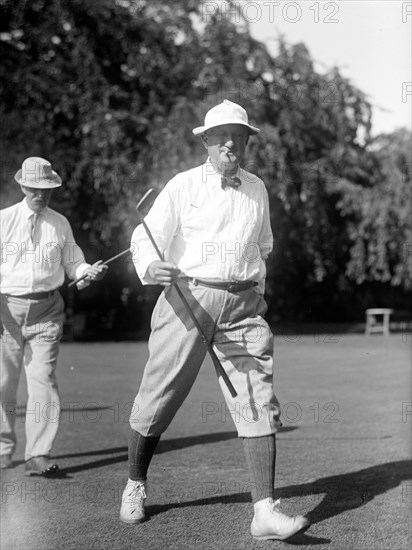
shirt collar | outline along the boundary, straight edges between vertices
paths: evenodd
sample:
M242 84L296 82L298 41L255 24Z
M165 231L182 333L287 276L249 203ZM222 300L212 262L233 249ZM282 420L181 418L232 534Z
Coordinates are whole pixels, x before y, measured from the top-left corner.
M20 204L21 204L21 208L24 215L28 220L35 212L28 206L27 198L25 197ZM48 207L46 207L37 215L40 216L47 211Z
M208 157L204 166L205 167L205 171L206 177L211 177L215 179L221 180L222 174L216 171L210 159L210 157ZM237 170L233 176L235 176L241 179L241 170L239 166L238 166Z

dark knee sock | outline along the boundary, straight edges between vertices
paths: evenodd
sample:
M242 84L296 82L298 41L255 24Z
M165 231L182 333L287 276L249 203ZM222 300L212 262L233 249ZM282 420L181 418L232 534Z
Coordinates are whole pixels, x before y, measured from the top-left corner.
M149 465L154 453L160 437L145 437L136 431L132 429L129 441L129 479L136 481L145 481L147 476Z
M243 442L246 461L249 473L249 481L251 485L251 490L253 503L269 497L274 498L274 483L276 455L276 443L275 434L267 436L248 438L243 438Z

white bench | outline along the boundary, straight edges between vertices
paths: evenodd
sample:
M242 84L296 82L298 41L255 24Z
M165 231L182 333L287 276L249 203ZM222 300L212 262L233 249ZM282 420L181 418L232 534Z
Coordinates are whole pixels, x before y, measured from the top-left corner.
M385 335L389 335L390 331L390 317L393 312L393 309L383 308L371 308L366 310L366 319L365 334L368 335L372 333L382 333Z

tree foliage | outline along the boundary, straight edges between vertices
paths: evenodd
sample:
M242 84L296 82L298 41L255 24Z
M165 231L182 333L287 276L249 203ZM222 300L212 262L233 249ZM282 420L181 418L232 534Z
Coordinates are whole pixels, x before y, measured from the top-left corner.
M381 290L396 288L402 298L411 281L410 249L410 135L403 130L375 139L371 138L371 107L365 95L335 68L319 75L305 44L288 45L280 38L278 55L271 54L265 45L251 38L246 24L217 9L212 14L198 1L105 0L1 1L2 16L0 26L0 74L2 138L2 197L6 205L20 197L12 176L26 156L37 155L50 159L64 179L57 206L71 219L77 238L84 247L125 249L135 223L134 206L147 187L161 188L177 172L194 166L204 161L204 149L191 133L211 106L227 98L242 104L262 132L250 142L246 167L263 178L270 194L275 251L269 262L268 297L273 310L285 318L324 318L334 305L352 314L348 304L370 305L364 289L372 285Z

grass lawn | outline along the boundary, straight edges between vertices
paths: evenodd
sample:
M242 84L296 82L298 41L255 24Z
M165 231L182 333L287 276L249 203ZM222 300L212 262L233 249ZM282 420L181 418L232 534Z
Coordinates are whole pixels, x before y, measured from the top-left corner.
M62 471L58 479L25 478L23 460L24 434L23 413L17 418L16 425L19 443L13 468L2 472L1 549L54 550L201 549L230 550L298 547L334 550L403 550L410 547L412 490L411 465L411 336L396 334L390 336L336 335L316 335L311 336L277 336L275 351L276 364L275 381L276 393L282 404L283 429L278 436L276 491L286 513L307 515L313 524L308 531L287 543L253 540L249 533L252 510L241 442L237 439L235 426L225 407L211 362L207 359L189 396L160 442L150 468L147 507L150 520L139 526L127 526L118 521L120 500L127 476L128 415L141 378L147 355L147 343L62 343L58 374L63 406L61 426L54 450ZM25 382L22 378L18 402L25 402ZM53 411L37 412L52 417Z

